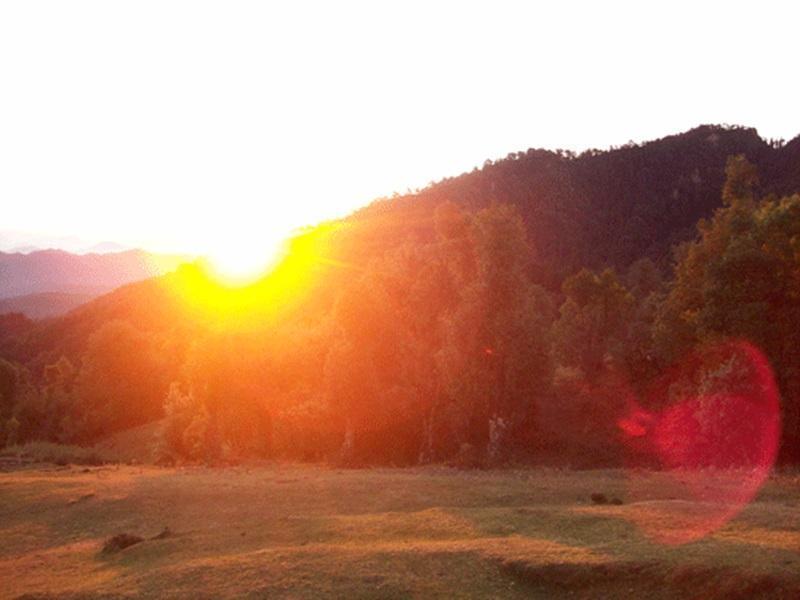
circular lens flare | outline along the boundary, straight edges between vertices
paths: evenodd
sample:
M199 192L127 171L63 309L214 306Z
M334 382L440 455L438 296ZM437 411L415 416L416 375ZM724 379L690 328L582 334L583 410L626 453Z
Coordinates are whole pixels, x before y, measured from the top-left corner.
M655 393L663 397L678 390L676 399L660 412L650 412L635 405L618 424L628 447L636 456L633 463L648 463L661 469L656 473L630 469L629 499L635 501L629 515L650 538L666 544L682 544L700 539L723 526L750 503L768 477L777 457L780 433L780 413L778 388L766 356L747 342L726 342L703 348L686 359L657 386ZM654 496L654 489L665 491L659 496Z

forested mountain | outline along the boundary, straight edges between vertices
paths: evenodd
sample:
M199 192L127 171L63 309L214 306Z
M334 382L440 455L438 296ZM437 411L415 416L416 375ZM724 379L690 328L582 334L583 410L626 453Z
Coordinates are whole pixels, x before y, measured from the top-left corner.
M40 250L25 254L21 253L0 253L0 299L52 292L97 296L127 283L138 281L169 272L188 259L184 256L153 254L139 250L105 253L74 254L60 250Z
M20 313L31 319L40 319L62 315L96 297L98 293L43 292L39 293L0 299L0 314L15 313Z
M526 459L589 466L635 459L642 464L674 461L685 466L747 466L775 449L778 393L781 399L783 461L800 461L800 355L793 338L800 325L800 194L800 143L767 144L750 129L704 127L638 146L579 155L532 149L406 196L380 200L345 219L311 229L294 238L284 261L264 279L244 288L225 288L197 264L113 291L57 319L37 324L15 314L0 318L0 419L4 443L41 438L87 444L108 433L166 417L160 455L173 460L233 460L250 455L339 460L348 464L403 464L448 460L471 466ZM764 440L764 444L730 446L732 440Z
M369 218L388 210L393 220L412 230L423 214L447 199L471 211L497 202L516 206L528 229L530 241L540 260L562 276L584 266L592 268L607 266L623 268L646 256L664 268L670 264L672 245L693 238L698 219L708 218L719 204L727 157L743 153L757 167L761 176L758 193L786 195L800 189L800 136L786 145L782 141L768 142L761 139L754 128L702 126L691 131L638 145L633 144L608 151L591 150L578 155L569 152L532 149L510 154L504 159L486 162L483 168L435 183L419 192L375 203L359 212L356 218Z

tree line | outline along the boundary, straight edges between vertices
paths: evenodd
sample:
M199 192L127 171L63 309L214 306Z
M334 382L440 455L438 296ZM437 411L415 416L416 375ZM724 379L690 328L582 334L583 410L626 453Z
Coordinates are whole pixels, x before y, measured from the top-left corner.
M157 455L167 461L232 461L255 456L328 461L356 465L452 462L470 467L517 461L585 466L618 465L632 457L646 465L651 460L625 425L636 411L653 415L688 398L714 391L714 405L692 408L702 436L738 425L734 411L747 415L741 404L724 399L745 390L757 405L761 382L747 374L754 369L736 339L758 349L772 367L781 396L781 460L800 461L800 353L794 341L800 326L800 195L759 197L758 170L741 155L728 160L721 208L698 224L695 239L677 246L669 269L645 256L624 268L577 269L564 277L540 254L518 209L504 202L472 207L444 200L412 222L407 211L395 216L389 208L328 233L329 253L310 270L310 280L288 308L272 318L222 322L161 298L158 317L142 318L148 287L132 288L95 307L91 333L75 333L70 344L55 345L17 323L1 347L9 349L0 363L0 444L42 439L86 445L114 432L159 420L163 423ZM180 276L163 285L181 287Z

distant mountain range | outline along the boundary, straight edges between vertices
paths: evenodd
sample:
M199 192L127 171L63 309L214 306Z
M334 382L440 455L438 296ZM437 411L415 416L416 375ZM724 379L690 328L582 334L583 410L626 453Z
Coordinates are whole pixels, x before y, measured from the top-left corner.
M80 254L121 252L129 250L135 250L136 246L124 245L115 241L107 240L97 241L85 239L75 235L51 235L43 233L34 233L17 229L6 229L0 227L0 252L13 253L31 253L37 251L57 248L75 254Z
M11 312L20 312L32 318L41 318L59 315L91 299L125 284L146 279L173 271L178 265L192 259L188 256L153 254L139 250L105 253L74 254L61 250L41 250L28 253L0 253L0 314Z

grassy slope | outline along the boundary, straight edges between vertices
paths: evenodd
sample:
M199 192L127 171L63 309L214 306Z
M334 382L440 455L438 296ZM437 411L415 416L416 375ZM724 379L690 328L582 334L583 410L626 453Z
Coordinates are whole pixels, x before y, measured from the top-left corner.
M568 472L540 470L485 472L461 472L444 469L338 471L312 467L272 466L229 469L159 469L148 467L41 467L0 473L0 597L56 593L69 597L121 596L218 597L511 597L675 597L731 597L761 593L771 597L796 597L800 587L800 477L774 477L751 506L714 536L682 547L668 547L649 541L629 519L671 492L657 474L641 478L632 491L623 473L614 471ZM150 538L168 525L176 535L163 540L147 541L110 557L98 554L104 539L123 531ZM618 506L592 506L587 494L594 491L646 500Z

